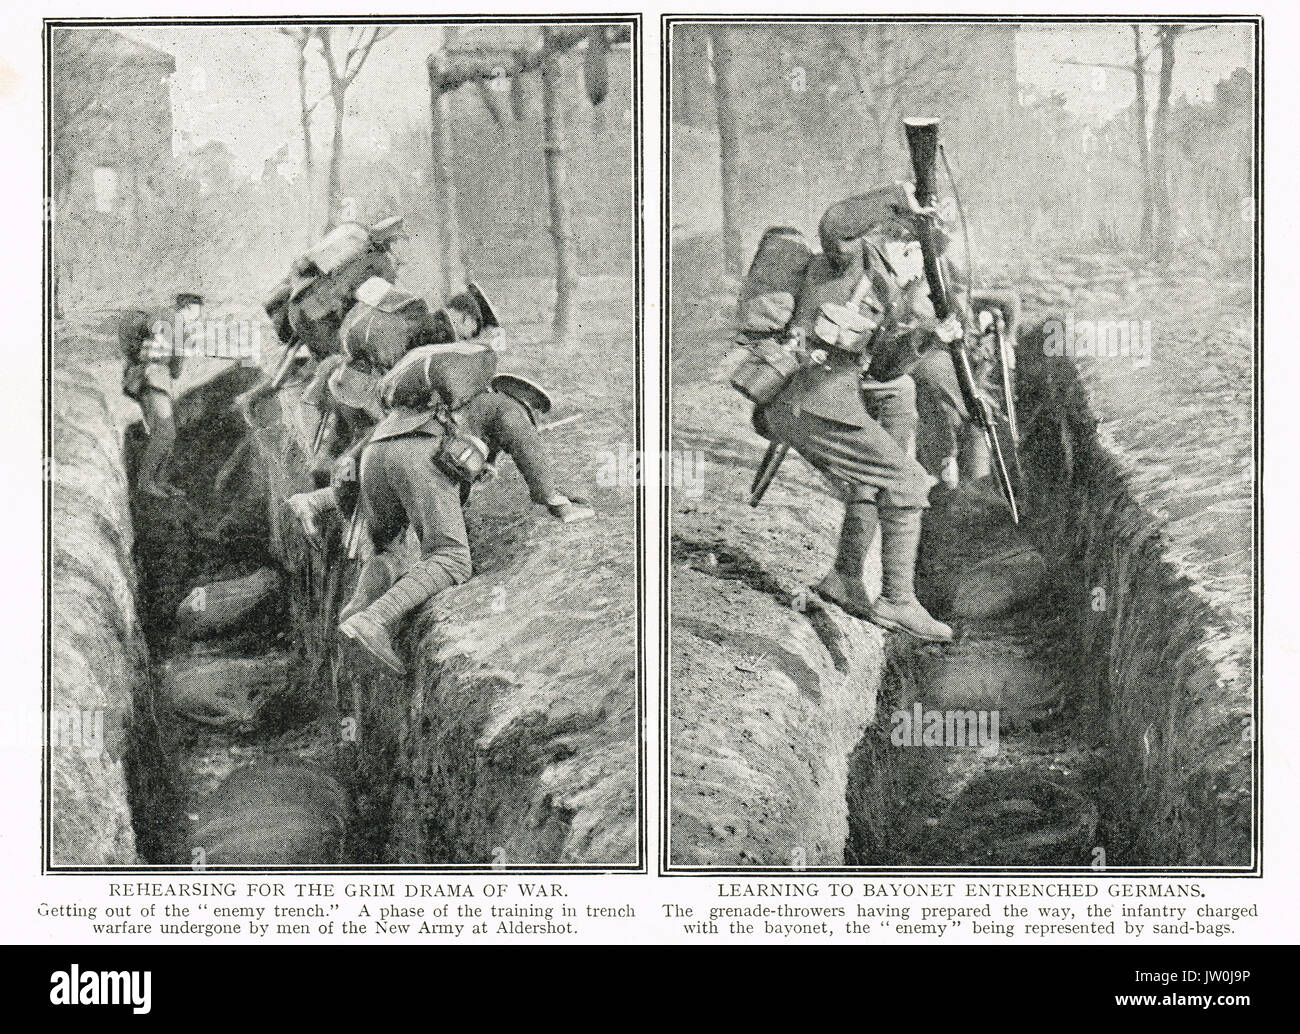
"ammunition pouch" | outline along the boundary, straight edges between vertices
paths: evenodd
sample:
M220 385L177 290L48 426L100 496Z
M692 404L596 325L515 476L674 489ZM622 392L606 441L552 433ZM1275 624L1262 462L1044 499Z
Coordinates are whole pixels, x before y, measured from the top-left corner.
M818 340L830 347L856 354L862 353L880 324L872 316L846 305L827 303L822 306L814 323L813 333Z
M461 428L452 413L440 417L444 432L433 457L433 464L454 481L466 486L473 484L483 476L488 467L490 452L489 447L480 439Z

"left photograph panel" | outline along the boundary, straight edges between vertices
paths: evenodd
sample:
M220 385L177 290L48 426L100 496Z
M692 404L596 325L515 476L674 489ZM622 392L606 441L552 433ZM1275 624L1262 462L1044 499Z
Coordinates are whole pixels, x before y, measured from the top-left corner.
M641 486L640 20L56 21L46 22L45 503L44 871L180 870L644 870Z

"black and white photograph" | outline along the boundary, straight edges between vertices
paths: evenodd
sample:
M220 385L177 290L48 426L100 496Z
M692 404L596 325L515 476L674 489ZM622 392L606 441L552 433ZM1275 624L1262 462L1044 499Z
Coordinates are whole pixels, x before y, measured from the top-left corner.
M640 441L640 272L638 19L156 20L47 22L47 671L46 868L77 871L164 866L196 873L242 867L416 867L636 869L645 865L641 776L640 489L629 461Z
M780 3L441 6L162 0L36 0L0 9L0 287L5 303L0 593L0 997L58 1023L124 1018L373 1026L448 985L507 1010L581 979L637 1002L668 994L622 955L552 952L502 966L464 948L849 946L890 998L937 1021L997 1009L1012 1023L1193 1011L1231 1020L1286 1003L1300 930L1300 694L1295 691L1300 364L1291 309L1296 260L1300 9L1239 0L1189 10L1158 1L898 9ZM766 1004L765 988L731 994L732 1012Z
M819 18L668 18L664 75L664 400L671 500L664 536L669 644L663 708L664 863L670 871L869 869L1256 872L1259 862L1256 623L1259 582L1259 27L1256 19Z

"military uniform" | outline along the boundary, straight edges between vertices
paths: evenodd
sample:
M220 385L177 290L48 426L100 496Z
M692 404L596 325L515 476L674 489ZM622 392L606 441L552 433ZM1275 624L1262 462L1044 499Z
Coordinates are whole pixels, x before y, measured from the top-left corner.
M177 308L167 313L151 314L141 310L133 310L124 314L119 325L119 341L125 360L122 385L123 393L139 404L148 438L138 464L137 486L143 493L158 498L184 495L183 491L167 482L165 469L173 451L177 433L173 411L173 385L183 372L182 350L170 339L178 324L177 312L186 305L202 305L198 295L183 294L177 297Z
M557 517L570 521L575 502L562 495L555 487L530 408L505 390L495 390L496 353L484 344L468 341L421 346L411 351L379 382L380 399L393 409L374 427L360 455L361 514L376 554L362 567L353 597L341 613L340 631L359 642L390 668L400 673L405 667L392 649L391 635L404 616L441 591L470 577L472 566L462 508L472 478L503 450L513 457L534 501L547 505ZM410 525L420 541L421 559L407 568L391 547Z
M831 483L846 505L834 566L815 591L855 616L932 642L951 639L951 629L931 617L916 599L913 582L921 519L934 480L914 458L917 420L915 386L907 371L928 342L921 336L929 329L915 325L893 268L883 250L885 241L908 233L911 218L902 187L889 187L851 198L828 209L818 229L823 251L808 260L786 332L799 333L810 348L820 347L825 359L803 365L770 403L756 411L754 421L761 434L794 448ZM878 526L881 534L882 589L876 600L870 600L863 581L866 559Z
M826 362L805 366L757 418L770 437L790 445L833 484L844 501L877 502L898 507L928 507L928 492L935 482L909 453L916 427L915 388L905 374L888 382L875 382L864 395L862 357L836 348L826 348ZM898 288L884 259L877 249L868 245L862 257L849 262L842 270L836 270L826 255L817 255L810 262L791 323L811 337L814 322L824 304L845 304L864 273L871 278L876 309L881 319L898 300Z

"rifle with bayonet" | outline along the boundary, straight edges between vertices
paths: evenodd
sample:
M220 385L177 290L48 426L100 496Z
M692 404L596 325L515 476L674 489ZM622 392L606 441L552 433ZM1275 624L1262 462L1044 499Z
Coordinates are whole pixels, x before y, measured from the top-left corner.
M965 406L970 418L983 434L988 444L1001 489L1010 509L1013 523L1019 523L1019 512L1012 485L991 414L977 392L969 356L963 338L958 336L948 346ZM939 147L938 119L924 118L903 120L914 173L916 200L923 209L933 209L937 204L937 158ZM919 218L919 242L922 250L923 266L936 316L941 322L955 313L939 252L936 226L932 215Z

